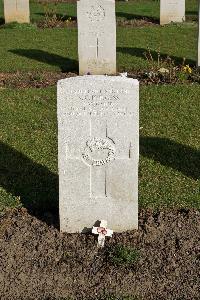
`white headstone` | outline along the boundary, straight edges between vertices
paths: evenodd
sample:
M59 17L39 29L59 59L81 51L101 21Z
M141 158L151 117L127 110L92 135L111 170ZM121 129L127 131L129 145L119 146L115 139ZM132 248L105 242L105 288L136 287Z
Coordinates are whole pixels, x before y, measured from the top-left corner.
M79 0L77 3L78 33L78 42L79 64L79 75L90 74L94 75L109 74L116 74L116 29L115 6L115 0Z
M197 66L200 67L200 0L199 1L199 11L198 26L198 53L197 62Z
M91 229L97 220L106 220L113 231L120 232L138 228L138 171L139 149L139 81L118 76L100 76L83 76L60 80L58 84L58 150L59 172L59 190L60 224L61 232L82 232L85 228Z
M161 25L168 24L172 22L181 22L185 21L185 0L160 0L160 23Z
M4 13L5 23L15 22L22 23L29 23L30 21L29 1L30 0L4 0Z

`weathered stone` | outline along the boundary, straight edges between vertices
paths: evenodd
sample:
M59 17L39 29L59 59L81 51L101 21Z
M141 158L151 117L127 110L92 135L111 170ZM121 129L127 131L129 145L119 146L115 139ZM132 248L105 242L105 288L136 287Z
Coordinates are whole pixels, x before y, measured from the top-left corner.
M139 85L137 80L113 76L85 76L66 79L58 81L58 134L59 188L60 224L62 232L80 232L93 226L97 220L106 220L110 228L116 232L137 228L138 224L138 170L139 148Z
M79 64L79 75L90 74L94 75L109 74L116 74L116 29L115 6L115 0L81 0L77 2L78 33L78 42Z
M22 23L29 23L30 21L29 2L29 0L4 0L4 13L5 23L15 22Z
M183 22L185 19L185 0L160 0L160 23L161 25L168 24L172 22Z

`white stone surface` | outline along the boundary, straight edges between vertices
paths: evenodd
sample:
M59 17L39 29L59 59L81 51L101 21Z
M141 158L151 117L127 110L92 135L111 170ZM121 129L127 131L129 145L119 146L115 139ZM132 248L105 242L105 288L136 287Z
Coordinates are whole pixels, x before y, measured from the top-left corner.
M160 23L161 25L168 24L172 22L181 22L185 21L185 0L160 0Z
M93 234L98 234L98 242L97 246L100 248L104 247L105 243L105 237L112 237L113 233L113 230L107 228L107 221L105 220L101 220L100 225L101 226L97 227L93 226L92 231Z
M29 1L30 0L4 0L4 13L5 23L15 22L22 23L29 23L30 21Z
M91 229L98 220L107 220L110 228L117 233L126 230L137 229L138 225L138 171L139 149L139 84L137 80L115 76L82 76L60 80L57 87L58 111L58 150L59 172L59 190L60 224L61 232L81 232L87 228Z
M200 0L199 1L199 14L198 29L198 53L197 62L197 66L200 67Z
M90 74L94 75L115 74L116 72L116 29L115 6L115 0L78 0L77 3L78 34L78 42L79 64L79 75Z

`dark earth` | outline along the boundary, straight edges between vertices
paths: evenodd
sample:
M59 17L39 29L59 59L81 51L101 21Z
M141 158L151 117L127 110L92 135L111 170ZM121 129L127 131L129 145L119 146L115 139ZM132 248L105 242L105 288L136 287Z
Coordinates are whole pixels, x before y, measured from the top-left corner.
M114 233L113 238L107 238L105 248L97 250L97 237L90 234L72 234L60 233L58 229L43 222L29 214L26 209L7 210L0 218L0 300L32 300L97 299L129 299L182 300L186 299L191 300L200 300L200 212L196 210L179 209L158 211L146 210L139 210L139 230L132 231L119 234ZM114 249L120 245L133 250L139 254L137 259L127 263L122 262L117 264L113 258ZM134 298L122 298L130 296Z
M43 88L56 85L58 80L76 76L77 76L79 71L75 70L72 72L54 72L44 71L20 72L12 73L0 72L0 89L9 88L23 89L24 88ZM168 76L161 76L155 69L153 78L150 76L152 71L138 71L134 73L128 71L128 77L140 80L140 85L165 84L170 84L183 83L175 76L169 79ZM189 78L184 81L184 83L191 84L200 84L200 74L199 70L193 70L193 74ZM114 75L119 75L118 73Z

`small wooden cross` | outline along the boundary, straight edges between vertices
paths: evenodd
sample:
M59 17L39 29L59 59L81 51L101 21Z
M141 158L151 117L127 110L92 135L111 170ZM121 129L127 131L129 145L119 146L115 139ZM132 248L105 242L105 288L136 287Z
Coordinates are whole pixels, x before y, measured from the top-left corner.
M105 238L106 236L110 236L111 237L113 233L113 230L108 229L107 226L107 221L103 220L102 219L99 227L94 227L93 225L92 232L94 234L98 234L98 245L97 243L98 248L100 248L104 247L105 242Z

